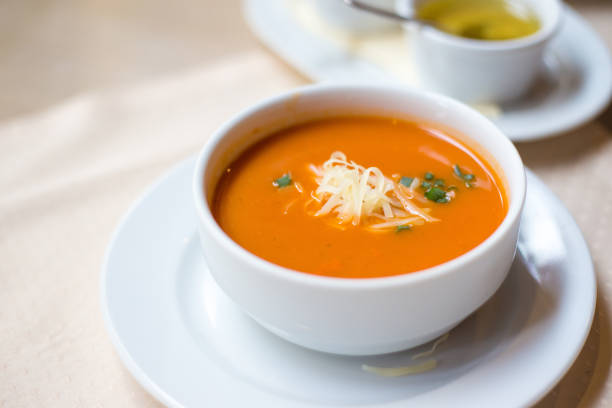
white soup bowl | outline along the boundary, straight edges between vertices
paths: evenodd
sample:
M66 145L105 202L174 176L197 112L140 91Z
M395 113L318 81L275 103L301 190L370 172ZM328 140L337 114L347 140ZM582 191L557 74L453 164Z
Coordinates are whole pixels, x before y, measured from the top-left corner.
M520 157L512 144L488 119L465 105L441 95L420 91L380 85L314 85L294 90L264 101L240 113L217 130L206 143L198 158L193 178L193 189L202 249L211 273L221 289L244 311L265 327L288 341L319 351L350 355L380 354L403 350L434 339L452 328L472 313L494 294L505 278L515 255L520 217L525 197L525 173ZM210 206L218 180L228 166L245 150L274 131L314 119L347 115L377 115L439 124L438 128L456 136L487 159L504 182L509 202L507 215L493 234L475 248L453 260L425 270L403 275L378 278L352 279L326 277L294 271L263 260L239 246L222 230L213 217Z

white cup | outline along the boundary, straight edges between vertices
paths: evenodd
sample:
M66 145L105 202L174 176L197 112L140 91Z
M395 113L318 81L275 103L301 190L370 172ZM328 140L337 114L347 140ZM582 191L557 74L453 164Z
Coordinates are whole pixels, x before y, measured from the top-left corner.
M306 0L312 1L319 16L324 20L330 24L346 31L358 33L363 33L386 29L397 25L396 21L380 17L364 11L355 9L347 5L341 0ZM395 0L366 0L367 4L392 11L394 8Z
M527 93L543 67L543 57L547 45L559 29L562 20L563 8L560 0L520 0L535 13L540 22L541 26L537 32L529 36L512 40L500 41L479 40L464 38L443 32L432 27L410 23L405 25L409 35L410 44L419 77L425 87L459 99L466 102L481 103L495 102L500 103L516 100ZM426 0L397 0L396 7L398 12L404 15L416 15L416 8Z
M232 118L212 135L199 155L193 177L193 192L202 249L212 276L224 292L243 310L270 331L291 342L320 351L350 355L382 354L407 349L434 339L452 328L472 313L494 294L505 278L514 258L521 214L525 197L525 174L521 160L514 146L489 120L469 107L447 97L422 91L379 85L318 85L297 89L262 102ZM322 117L351 115L391 116L402 119L439 123L441 128L466 136L470 144L489 160L504 182L508 198L508 211L501 224L486 240L473 249L450 261L428 269L403 275L378 278L353 279L333 278L298 272L265 261L236 244L219 226L212 215L210 206L217 181L235 158L246 149L276 130Z

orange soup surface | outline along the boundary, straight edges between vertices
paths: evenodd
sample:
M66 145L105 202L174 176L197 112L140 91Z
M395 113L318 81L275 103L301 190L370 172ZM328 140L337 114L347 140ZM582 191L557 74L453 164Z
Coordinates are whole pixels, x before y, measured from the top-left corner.
M247 150L227 168L216 187L212 204L213 214L221 228L237 243L250 252L273 263L305 273L344 278L372 278L410 273L444 263L469 251L489 237L500 224L507 213L507 198L500 179L486 161L459 141L430 125L378 117L341 117L318 120L285 129L271 135Z

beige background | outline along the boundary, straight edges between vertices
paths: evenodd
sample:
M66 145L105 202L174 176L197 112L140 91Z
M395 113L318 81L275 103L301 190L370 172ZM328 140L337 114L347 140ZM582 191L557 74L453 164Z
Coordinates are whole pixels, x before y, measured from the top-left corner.
M218 124L242 107L280 90L308 82L257 43L241 19L239 1L187 0L5 0L0 3L0 229L0 407L108 407L159 406L122 368L103 327L99 306L99 271L106 245L121 215L146 187L173 164L197 151L207 136ZM577 220L591 248L599 281L598 306L594 324L583 352L561 383L537 406L542 407L612 407L612 381L609 377L612 310L612 115L610 109L594 121L557 139L518 146L526 163L560 196ZM612 0L578 0L572 2L612 47Z

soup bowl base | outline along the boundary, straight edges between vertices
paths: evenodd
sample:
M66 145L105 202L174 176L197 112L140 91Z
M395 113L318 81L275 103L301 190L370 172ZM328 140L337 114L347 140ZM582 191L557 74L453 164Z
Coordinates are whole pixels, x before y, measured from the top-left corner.
M302 338L296 338L285 332L264 323L251 316L255 321L267 330L285 340L302 347L316 351L347 356L370 356L394 353L411 349L429 342L442 336L461 323L461 321L453 324L429 334L419 336L410 340L391 343L386 343L378 345L369 345L364 349L359 348L349 349L344 345L332 345L325 343L319 343L313 342L305 343Z

